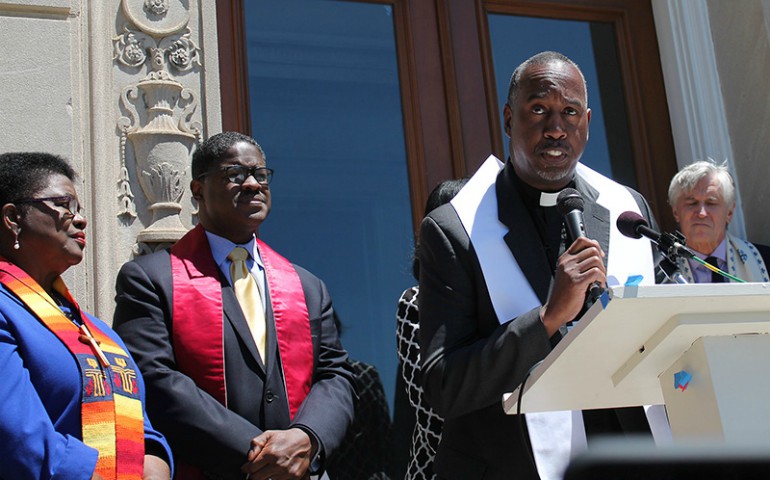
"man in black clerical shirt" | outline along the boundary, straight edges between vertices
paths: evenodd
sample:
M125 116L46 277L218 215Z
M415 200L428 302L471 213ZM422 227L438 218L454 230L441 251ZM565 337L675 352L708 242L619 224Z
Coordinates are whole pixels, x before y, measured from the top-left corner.
M522 63L513 73L504 112L504 128L509 138L510 158L504 163L491 156L450 204L432 211L422 223L420 242L420 310L423 383L428 401L446 420L433 471L442 479L533 479L560 478L571 453L586 442L581 415L566 417L526 415L526 420L505 414L501 404L502 395L517 388L530 368L545 357L566 331L564 326L581 315L591 283L624 282L629 275L643 275L645 283L654 283L653 251L649 243L627 239L617 232L613 220L624 210L633 210L655 224L646 201L637 193L579 164L587 141L591 115L584 77L575 63L557 52L543 52ZM554 208L556 195L566 187L575 188L584 199L587 236L566 243L562 220ZM585 429L591 432L650 431L641 408L607 411L585 422ZM534 453L538 472L530 459ZM519 435L520 426L529 434Z

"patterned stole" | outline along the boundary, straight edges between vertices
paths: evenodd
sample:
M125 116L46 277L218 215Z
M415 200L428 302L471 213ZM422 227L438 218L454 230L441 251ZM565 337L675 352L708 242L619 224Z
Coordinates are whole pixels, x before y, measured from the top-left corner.
M727 231L726 236L727 264L727 272L747 282L762 282L766 283L770 281L770 277L768 273L767 267L760 253L752 243L733 236ZM678 257L678 264L679 270L690 283L694 283L694 278L689 261L682 257ZM730 280L725 278L725 282L733 282Z
M180 370L193 379L199 387L227 406L227 399L224 363L223 315L220 273L214 261L204 229L199 224L171 248L171 267L173 279L173 339L175 354ZM296 271L289 261L258 240L260 254L264 263L283 373L291 418L293 418L310 390L313 368L313 352L308 313L302 286Z
M62 280L58 277L54 283L55 290L68 300L80 314L82 323L79 327L62 313L54 301L36 281L20 268L0 257L0 282L20 299L27 307L65 346L72 354L78 365L82 377L81 412L83 442L98 451L96 472L107 480L141 480L143 474L144 456L144 422L142 405L137 382L137 373L127 352L94 325L87 315L83 314Z

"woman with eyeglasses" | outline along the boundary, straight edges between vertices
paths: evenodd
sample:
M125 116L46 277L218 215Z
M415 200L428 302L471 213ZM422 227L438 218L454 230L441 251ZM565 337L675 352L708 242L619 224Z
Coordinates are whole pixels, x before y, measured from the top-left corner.
M73 183L76 173L62 157L44 153L7 153L0 155L0 204L2 223L0 227L0 400L0 479L170 479L171 452L163 436L153 429L145 414L143 381L124 344L108 325L81 310L61 279L61 274L81 261L86 244L86 222Z

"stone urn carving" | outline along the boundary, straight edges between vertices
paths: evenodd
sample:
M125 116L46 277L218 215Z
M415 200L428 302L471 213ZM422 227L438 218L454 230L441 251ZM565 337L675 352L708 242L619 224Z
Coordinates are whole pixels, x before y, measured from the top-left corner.
M150 203L149 209L152 213L152 219L149 225L138 234L137 241L141 242L160 243L175 242L188 231L179 217L182 208L180 201L186 189L186 172L190 164L190 155L199 130L188 126L186 120L187 112L194 109L196 103L192 91L166 75L150 75L149 77L125 89L123 95L123 103L132 114L138 116L136 105L140 104L146 113L145 123L126 121L122 122L126 136L134 148L139 182L146 197ZM174 118L177 106L187 103L187 107L179 119ZM131 124L140 126L130 127Z
M153 218L137 236L140 250L152 250L156 247L175 242L188 231L181 219L182 206L181 201L187 185L191 151L195 143L201 139L201 123L192 119L199 105L195 93L171 75L171 70L183 75L200 66L200 50L193 40L187 24L189 20L189 0L122 0L123 13L130 22L124 25L122 33L113 38L115 60L126 69L137 70L149 67L151 71L139 81L124 88L120 99L122 108L128 114L119 118L118 127L121 133L121 174L120 187L122 208L120 215L133 218L135 214L126 159L126 143L130 142L134 153L137 177Z

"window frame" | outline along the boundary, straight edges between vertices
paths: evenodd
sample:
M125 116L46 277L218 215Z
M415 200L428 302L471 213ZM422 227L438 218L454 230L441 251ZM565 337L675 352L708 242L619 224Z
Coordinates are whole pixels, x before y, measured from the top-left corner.
M633 162L639 190L649 201L653 212L664 230L673 230L676 225L666 201L669 180L678 171L651 3L637 0L443 0L432 2L412 2L405 0L347 0L390 5L393 11L413 224L417 233L428 193L435 185L448 178L458 178L473 173L490 153L502 156L503 136L492 63L487 15L491 13L610 23L615 31L618 60L625 98ZM250 134L248 77L242 0L217 2L222 118L223 129Z

